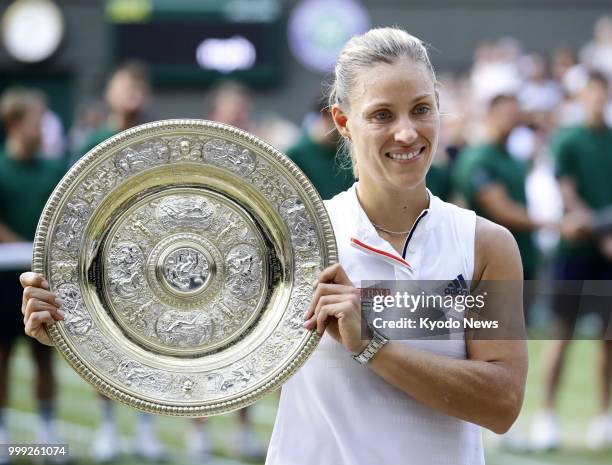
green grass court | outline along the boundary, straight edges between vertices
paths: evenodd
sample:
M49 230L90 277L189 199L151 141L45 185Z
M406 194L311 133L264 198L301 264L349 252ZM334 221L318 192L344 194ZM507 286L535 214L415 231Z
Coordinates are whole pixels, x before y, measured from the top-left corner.
M485 434L485 445L488 465L532 465L545 464L608 465L612 463L612 450L605 452L590 452L584 448L584 435L592 416L596 410L596 387L597 341L575 341L572 345L559 401L559 416L563 431L564 448L560 451L540 454L519 454L500 451L495 445L491 434ZM79 463L89 464L88 451L97 422L99 402L93 389L75 373L58 354L56 358L57 372L60 382L58 404L59 431L70 447L70 455ZM8 420L14 442L26 443L34 441L36 419L32 388L33 366L29 358L27 345L22 341L15 352L11 367L10 410ZM526 429L541 397L541 359L547 341L529 341L530 365L525 404L518 425ZM184 434L188 426L188 419L159 417L155 421L155 428L170 454L169 465L185 465L191 463L183 452ZM241 463L231 455L231 437L238 420L234 414L211 418L207 427L212 436L217 459L211 463L228 465ZM274 419L277 394L272 394L253 407L252 417L262 438L267 439L270 435ZM129 438L132 433L136 413L128 407L117 405L116 414L128 453ZM130 465L144 462L127 454L119 463ZM29 461L17 461L23 465Z

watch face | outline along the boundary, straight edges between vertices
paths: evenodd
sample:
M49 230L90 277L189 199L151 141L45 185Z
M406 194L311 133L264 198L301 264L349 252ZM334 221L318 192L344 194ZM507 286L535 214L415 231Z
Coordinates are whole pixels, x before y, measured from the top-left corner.
M9 54L19 61L29 63L41 62L51 56L57 49L63 36L64 26L62 15L58 7L49 0L18 0L7 9L2 20L2 40Z

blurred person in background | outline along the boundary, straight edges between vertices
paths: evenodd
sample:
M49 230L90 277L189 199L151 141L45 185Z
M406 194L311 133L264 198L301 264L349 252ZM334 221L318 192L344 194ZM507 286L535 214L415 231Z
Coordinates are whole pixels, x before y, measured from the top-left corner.
M86 136L83 143L72 152L70 163L71 165L93 148L100 143L120 132L146 122L145 113L151 91L151 87L146 67L138 61L128 61L117 68L106 84L105 99L110 111L105 122ZM92 458L99 463L115 460L121 452L121 443L114 411L114 402L100 394L101 404L101 422L98 426L91 449ZM165 458L165 450L158 439L153 427L152 415L138 411L133 444L133 450L136 455L155 462ZM91 123L95 124L98 120L100 109L92 107Z
M580 51L580 57L582 62L590 69L598 71L605 75L608 80L612 79L612 16L602 16L595 22L593 33L593 40L586 44Z
M103 101L95 100L80 104L75 113L75 122L69 132L68 139L68 144L70 149L70 153L74 154L85 147L94 132L104 125L108 117L108 112Z
M294 146L288 149L286 153L300 168L312 182L324 200L330 199L337 194L349 188L354 182L352 170L344 166L337 157L339 137L325 99L321 98L316 102L315 110L305 122L305 127L299 140Z
M560 85L567 71L577 64L577 59L575 51L571 48L562 46L557 48L552 52L551 59L551 71L552 79Z
M518 96L522 111L527 113L532 119L536 118L543 112L550 112L556 109L563 99L563 93L560 84L548 76L548 66L545 57L537 53L533 53L526 56L522 61L522 67L525 74L526 80L522 86ZM536 123L538 121L528 121Z
M518 95L522 116L523 124L512 132L508 144L509 151L530 165L526 181L527 206L531 218L544 223L554 223L560 221L562 214L562 207L549 146L551 135L555 129L555 116L564 97L561 84L550 75L547 60L542 54L532 53L523 57L522 66L526 79ZM534 234L541 254L539 276L549 276L550 257L558 241L559 233L556 229L543 229Z
M42 142L42 151L41 155L47 158L65 160L67 148L63 123L58 115L48 107L43 116L41 124Z
M470 74L472 102L476 109L486 108L488 102L495 97L503 93L517 93L523 81L519 65L519 61L522 51L520 42L514 38L506 37L493 42L483 42L477 48L475 54L475 60Z
M593 217L593 211L612 205L612 130L606 126L604 119L604 108L609 96L609 83L605 76L598 72L591 72L580 95L585 114L585 122L578 126L560 130L553 144L553 150L556 156L556 174L559 184L567 217L565 224L561 229L565 236L558 248L553 277L557 286L552 306L556 316L555 337L546 361L544 409L536 415L532 428L532 446L536 449L543 450L556 448L560 442L560 433L555 414L555 404L568 348L579 316L587 312L596 312L602 317L602 334L610 326L610 309L596 306L582 295L568 295L565 280L612 280L612 257L611 248L612 234L591 235L588 230L573 231L566 222L579 221L579 217ZM610 409L610 389L612 378L612 340L603 339L599 367L600 385L599 412L587 432L586 442L590 448L599 449L612 445L612 413Z
M252 107L252 101L247 88L235 81L223 81L211 90L206 118L213 121L231 125L240 129L256 134L257 126L251 117ZM238 411L239 427L232 441L234 452L244 459L251 460L262 460L265 456L267 447L254 431L250 415L253 407L246 407ZM207 427L208 422L206 418L192 420L190 428L185 437L185 445L189 456L194 460L205 460L210 457L212 450L212 442Z
M520 115L519 103L514 95L498 95L490 101L485 119L485 142L466 147L459 155L453 170L453 182L457 191L461 193L470 209L474 209L478 214L508 228L515 238L520 249L525 280L534 279L537 265L537 252L531 232L546 225L532 219L527 211L525 185L527 170L526 164L512 157L506 147L509 136L519 123Z
M237 81L229 80L223 80L212 89L208 97L205 114L207 119L231 125L244 130L258 137L279 150L284 151L295 144L299 136L299 131L295 125L276 114L270 112L259 114L257 118L253 118L253 102L249 89Z
M147 69L140 61L128 61L115 70L106 85L105 100L109 109L108 117L105 123L89 134L81 145L75 148L71 157L71 165L95 146L120 132L149 121L145 114L151 92L151 87Z
M7 135L5 145L0 151L0 243L29 242L33 241L39 217L48 198L64 173L64 160L48 160L41 156L42 131L41 124L46 108L44 95L36 91L23 88L10 88L4 92L0 100L0 113ZM0 445L13 442L9 436L9 426L7 422L7 410L10 356L18 336L23 334L23 319L14 313L22 305L17 282L22 269L0 271L0 291L4 320L0 328ZM52 362L53 349L30 339L29 343L36 366L36 393L39 420L35 439L37 443L49 444L58 442L52 427L54 417L55 391L56 383ZM8 457L0 454L0 463L8 463Z
M257 124L252 118L252 101L248 89L243 85L236 81L227 80L219 83L212 89L209 96L206 114L207 119L219 122L233 126L248 132L255 132Z

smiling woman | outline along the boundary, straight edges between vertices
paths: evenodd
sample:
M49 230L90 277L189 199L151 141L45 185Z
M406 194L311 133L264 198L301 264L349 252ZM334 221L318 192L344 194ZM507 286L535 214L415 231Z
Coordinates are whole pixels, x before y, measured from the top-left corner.
M372 328L363 341L359 293L366 282L391 282L397 280L471 280L473 288L486 279L522 279L521 263L516 244L508 231L467 211L441 201L426 189L425 179L437 147L440 122L435 74L421 40L397 28L381 28L350 39L339 56L329 102L334 122L350 151L358 183L326 203L338 244L339 264L322 271L304 326L323 334L319 347L298 373L284 385L266 464L440 464L476 465L484 463L480 425L499 433L508 430L521 409L526 373L526 350L524 341L480 341L467 339L464 334L444 340L389 340ZM512 305L518 310L516 317L522 321L521 296Z

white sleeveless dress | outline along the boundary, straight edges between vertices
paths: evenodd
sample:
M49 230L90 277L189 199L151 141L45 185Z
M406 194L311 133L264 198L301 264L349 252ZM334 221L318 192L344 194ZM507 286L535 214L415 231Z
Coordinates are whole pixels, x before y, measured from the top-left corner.
M426 406L389 384L366 367L360 366L341 345L325 332L318 347L300 370L283 386L276 420L265 465L443 465L474 465L485 464L480 426L438 412ZM358 202L355 186L326 202L338 244L339 260L355 287L361 287L361 280L454 280L460 276L466 280L472 280L474 265L475 213L444 202L430 193L430 207L421 214L407 240L403 256L399 255L388 242L380 238ZM459 359L466 358L465 340L460 337L452 340L426 340L396 341L416 348Z

